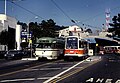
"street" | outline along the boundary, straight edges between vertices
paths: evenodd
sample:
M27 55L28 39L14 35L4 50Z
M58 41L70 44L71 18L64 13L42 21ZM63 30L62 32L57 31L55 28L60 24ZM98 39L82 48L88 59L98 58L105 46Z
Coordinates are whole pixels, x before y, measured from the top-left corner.
M60 83L120 83L120 65L119 67L120 61L120 56L113 54L104 54L106 55L96 56L90 57L85 60L81 61L66 61L62 60L44 61L25 61L22 63L23 62L19 60L17 61L20 61L19 65L18 63L10 65L2 66L0 68L0 82L3 83L9 82L10 83L51 83L55 82ZM12 62L16 62L17 60L16 60ZM10 62L7 63L11 63L11 60Z
M0 0L0 83L120 83L120 1L118 0L70 0L71 1L65 0L8 0Z
M1 66L0 69L0 82L3 83L9 82L10 83L27 83L25 82L30 83L41 83L45 82L43 83L51 82L55 79L57 78L61 78L61 76L65 75L70 72L73 71L75 71L79 69L83 70L85 68L94 64L100 60L92 61L85 61L87 60L79 61L66 61L62 60L44 61L29 61L31 62L16 60L14 61L10 61L6 63L11 63L8 65L5 64L6 62L3 64L7 65L5 66ZM68 76L68 77L76 73L78 72L71 72L73 73ZM13 64L12 62L17 62Z

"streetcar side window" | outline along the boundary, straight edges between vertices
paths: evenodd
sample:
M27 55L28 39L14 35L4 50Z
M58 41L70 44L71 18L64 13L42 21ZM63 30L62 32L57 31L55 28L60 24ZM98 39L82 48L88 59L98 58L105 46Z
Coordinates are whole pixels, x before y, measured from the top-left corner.
M79 48L84 48L84 45L83 41L79 41Z
M120 49L120 47L117 48Z

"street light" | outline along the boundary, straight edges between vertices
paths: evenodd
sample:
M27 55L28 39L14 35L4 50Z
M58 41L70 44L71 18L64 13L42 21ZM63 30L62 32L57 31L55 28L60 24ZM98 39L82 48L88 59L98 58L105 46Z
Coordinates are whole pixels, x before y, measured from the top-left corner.
M5 9L4 10L5 16L7 13L7 0L5 0L4 4L5 8L4 6ZM11 2L13 3L15 1L24 1L22 0L12 0Z

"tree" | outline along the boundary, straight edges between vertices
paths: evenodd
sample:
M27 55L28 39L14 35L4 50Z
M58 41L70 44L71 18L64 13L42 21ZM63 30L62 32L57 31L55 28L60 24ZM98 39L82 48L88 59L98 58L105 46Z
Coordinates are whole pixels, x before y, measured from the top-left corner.
M27 24L19 21L16 23L22 26L22 29L26 30L25 29L27 30Z
M31 22L30 24L29 22L29 30L32 34L32 39L34 43L36 40L36 38L38 38L42 37L42 34L41 29L37 22L33 23L35 22Z
M28 26L29 28L29 32L32 32L32 39L33 43L35 43L37 38L44 37L58 37L58 34L55 33L59 30L64 29L67 27L56 25L56 24L53 19L48 19L50 20L42 20L41 23L34 22L30 22ZM20 22L19 24L23 25L25 24Z
M113 29L108 29L109 32L113 32L116 37L117 34L120 38L120 14L118 14L118 15L113 17L112 19L113 23L109 23L111 24L109 25L113 27Z
M42 33L42 36L47 37L55 37L55 30L56 24L55 26L56 23L51 19L50 19L46 21L44 19L40 25L41 27L42 32L41 30Z

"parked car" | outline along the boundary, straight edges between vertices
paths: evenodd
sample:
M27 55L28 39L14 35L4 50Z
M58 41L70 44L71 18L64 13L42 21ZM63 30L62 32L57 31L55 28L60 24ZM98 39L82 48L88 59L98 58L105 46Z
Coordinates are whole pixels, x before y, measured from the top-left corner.
M6 54L6 51L0 51L0 59L3 59L5 54Z
M20 59L24 56L24 52L20 50L10 50L8 51L7 51L5 55L4 54L5 59Z

